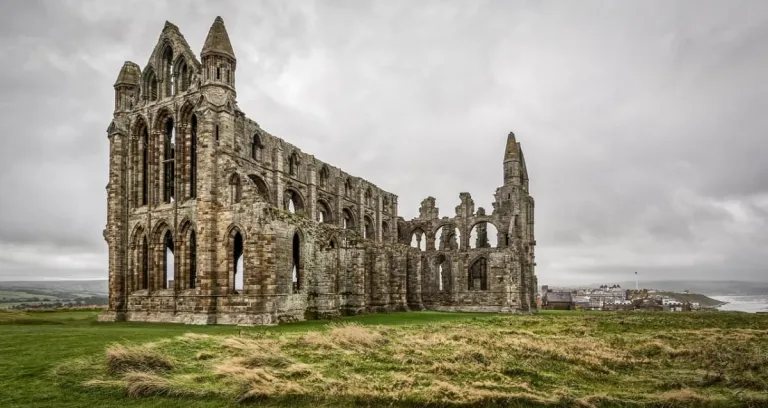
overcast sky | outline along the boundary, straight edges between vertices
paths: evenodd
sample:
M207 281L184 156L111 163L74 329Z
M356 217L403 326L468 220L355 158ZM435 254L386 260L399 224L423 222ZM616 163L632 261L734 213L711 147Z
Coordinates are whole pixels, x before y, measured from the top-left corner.
M502 158L507 132L514 131L523 147L536 204L537 272L540 284L612 282L632 279L635 269L646 279L768 279L768 1L609 1L331 1L61 1L5 0L0 15L0 142L0 279L107 278L107 247L101 235L105 224L108 147L106 132L113 110L113 84L124 61L131 60L144 67L166 20L175 23L197 54L216 15L223 17L237 57L238 105L264 129L345 170L399 195L399 213L408 219L417 215L421 199L434 195L442 215L453 216L460 191L470 191L477 205L490 210L493 192L502 182Z

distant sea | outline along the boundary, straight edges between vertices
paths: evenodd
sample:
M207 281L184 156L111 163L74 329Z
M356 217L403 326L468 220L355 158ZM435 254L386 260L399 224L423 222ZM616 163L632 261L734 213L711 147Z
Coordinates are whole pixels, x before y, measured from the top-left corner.
M768 295L710 295L711 298L728 303L719 307L719 310L728 311L739 311L751 313L762 312L768 312Z

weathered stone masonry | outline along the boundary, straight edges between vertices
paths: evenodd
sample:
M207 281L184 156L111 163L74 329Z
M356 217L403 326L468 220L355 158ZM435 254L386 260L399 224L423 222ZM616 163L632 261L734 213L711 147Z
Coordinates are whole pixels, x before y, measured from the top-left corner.
M423 200L419 217L407 221L398 216L397 196L326 163L262 129L238 108L236 100L236 58L222 19L217 17L208 33L199 61L176 26L167 22L143 71L136 63L125 62L115 84L115 115L108 129L110 160L105 237L109 248L109 310L99 317L105 321L119 320L177 322L200 324L262 324L370 312L423 309L464 311L523 312L535 310L533 199L528 192L528 176L522 151L513 133L509 134L503 163L505 184L496 191L492 214L475 207L469 193L462 193L454 217L440 217L433 198ZM488 226L496 228L496 247L489 245ZM416 240L423 250L408 245Z

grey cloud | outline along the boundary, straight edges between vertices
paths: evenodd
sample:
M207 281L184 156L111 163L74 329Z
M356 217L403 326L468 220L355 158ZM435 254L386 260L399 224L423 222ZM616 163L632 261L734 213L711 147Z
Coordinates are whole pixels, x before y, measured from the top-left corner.
M395 1L251 2L185 1L120 2L12 1L0 18L0 52L15 64L0 65L0 119L4 126L0 158L0 256L12 244L48 259L42 266L27 259L0 257L0 280L35 268L68 277L74 272L53 262L68 251L90 257L83 274L106 276L105 246L100 233L105 221L108 142L104 134L112 111L112 84L124 59L144 65L166 20L176 23L196 54L215 15L223 15L238 58L238 98L240 107L268 131L329 162L399 195L400 214L409 219L417 214L419 202L429 194L437 198L442 215L453 215L460 191L470 191L477 205L490 210L495 188L502 183L501 163L506 133L514 130L523 146L536 204L537 257L539 282L575 279L592 282L623 277L637 267L661 278L765 278L768 211L768 147L767 82L762 79L768 67L768 8L763 1L709 1L577 2L533 1L423 2Z

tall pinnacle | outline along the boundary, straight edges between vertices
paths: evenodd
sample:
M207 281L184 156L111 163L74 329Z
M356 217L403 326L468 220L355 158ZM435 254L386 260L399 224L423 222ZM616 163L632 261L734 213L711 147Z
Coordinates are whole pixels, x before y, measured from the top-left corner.
M210 29L206 39L201 54L201 58L211 54L218 54L236 59L231 43L222 18L217 16Z
M515 136L513 132L509 132L505 150L504 161L519 160L518 156L519 148L517 144Z

